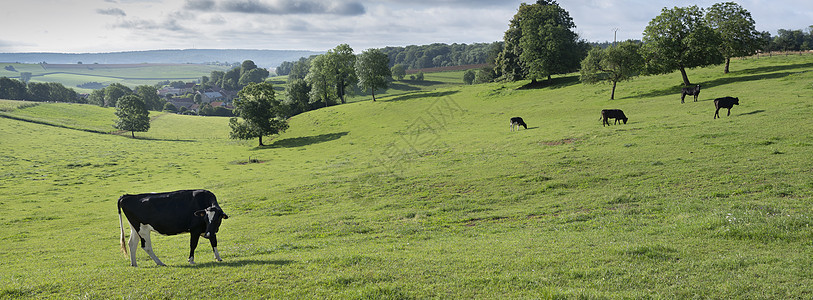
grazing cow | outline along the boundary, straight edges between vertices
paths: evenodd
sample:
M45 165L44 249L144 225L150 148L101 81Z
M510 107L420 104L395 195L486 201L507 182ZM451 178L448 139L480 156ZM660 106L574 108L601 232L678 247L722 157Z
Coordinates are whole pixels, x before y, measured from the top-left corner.
M714 102L716 109L714 116L714 120L715 119L719 117L719 112L720 108L727 108L728 112L727 116L730 116L730 110L733 106L734 105L739 105L739 100L738 98L730 97L721 97L723 98L718 98L714 100Z
M694 97L694 102L697 102L701 87L700 85L696 85L695 87L686 87L682 88L681 103L684 103L685 96L688 95L693 95Z
M527 129L527 125L526 124L521 117L512 117L510 120L510 127L511 131L514 131L515 126L518 131L519 126L523 126L526 130Z
M210 240L216 260L222 261L218 252L216 235L223 219L229 218L219 206L213 193L206 190L181 190L167 193L152 193L133 195L124 195L119 198L118 205L121 233L120 243L123 252L127 253L124 236L125 234L121 216L122 210L127 217L131 230L129 242L131 265L136 268L136 248L140 240L142 249L150 256L157 265L165 266L153 252L150 237L150 231L155 231L164 235L174 235L189 232L191 236L188 262L194 265L194 252L201 236Z
M615 119L613 124L617 124L619 120L623 120L623 123L626 124L628 120L628 119L625 115L622 110L618 109L605 109L601 111L601 116L600 120L603 120L603 126L608 126L610 125L608 121L609 117Z

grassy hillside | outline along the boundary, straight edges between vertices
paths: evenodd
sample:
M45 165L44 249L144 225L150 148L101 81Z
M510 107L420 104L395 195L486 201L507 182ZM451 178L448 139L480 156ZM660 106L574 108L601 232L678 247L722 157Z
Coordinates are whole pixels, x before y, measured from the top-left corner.
M114 83L121 83L133 87L139 85L153 85L158 82L167 80L174 81L191 81L198 80L202 76L207 76L213 71L224 71L229 69L225 66L196 64L55 64L34 64L0 63L4 67L9 66L13 67L15 71L0 69L0 77L19 78L21 72L30 72L32 75L31 82L58 82L81 93L88 93L93 90L76 87L87 82L97 82L107 85Z
M732 73L724 76L720 67L689 70L689 79L704 86L699 101L680 104L680 74L645 77L619 84L615 100L609 101L609 85L582 86L573 75L554 78L553 84L537 89L521 89L523 82L444 88L325 108L293 117L290 129L266 147L258 148L255 141L228 140L227 118L156 115L149 133L136 133L137 139L85 131L113 119L113 109L88 108L92 113L73 112L64 103L15 108L16 103L0 102L7 114L47 119L58 126L0 118L0 202L6 212L0 216L0 298L319 298L360 299L464 298L807 298L813 291L812 255L813 133L813 71L809 58L792 56L732 61ZM139 249L139 268L130 268L128 258L118 252L119 227L114 202L122 194L204 187L214 192L229 217L219 232L221 263L213 262L210 247L203 241L197 251L197 265L187 265L188 236L152 236L157 254L169 267L158 267ZM741 104L720 119L712 120L714 97L739 96ZM602 108L621 108L630 119L628 124L603 127L598 119ZM509 117L522 116L530 127L513 133L508 130Z

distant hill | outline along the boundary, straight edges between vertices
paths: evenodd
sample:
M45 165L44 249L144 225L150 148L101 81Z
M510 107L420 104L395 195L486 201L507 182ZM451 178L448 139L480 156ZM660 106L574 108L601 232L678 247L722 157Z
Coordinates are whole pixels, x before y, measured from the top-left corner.
M75 64L79 62L86 64L128 64L151 63L193 63L197 64L201 63L226 62L231 63L252 60L260 67L276 67L285 61L292 61L315 54L322 54L322 52L299 50L256 50L234 49L186 49L184 50L158 50L100 53L0 53L0 62L37 63L45 62L51 64Z

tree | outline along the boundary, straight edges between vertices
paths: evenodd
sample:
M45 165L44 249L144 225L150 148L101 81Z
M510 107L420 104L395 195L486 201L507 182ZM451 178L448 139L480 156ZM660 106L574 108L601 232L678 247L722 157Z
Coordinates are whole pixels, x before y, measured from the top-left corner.
M388 65L389 59L386 54L377 49L368 49L360 54L356 61L355 68L359 81L359 85L363 90L371 92L372 94L373 101L375 101L375 89L387 89L389 84L389 80L391 77L391 71Z
M346 103L345 98L347 92L347 88L357 83L358 80L355 71L355 65L356 57L351 47L346 44L341 44L326 53L330 61L330 65L334 68L335 76L335 82L336 94L339 98L342 104Z
M505 48L502 54L497 59L502 73L507 79L514 80L523 77L530 78L534 83L537 79L546 78L550 80L552 75L568 73L577 70L582 59L586 54L589 46L586 42L579 40L578 36L572 29L576 27L568 12L559 6L557 2L552 0L539 0L534 4L521 4L517 13L511 21L505 35Z
M392 76L397 80L403 80L406 75L406 68L404 65L400 64L395 64L391 69Z
M111 107L117 107L117 102L122 96L133 94L132 90L130 88L119 83L114 83L107 86L104 90L104 106Z
M469 85L473 84L476 75L475 71L470 69L465 72L463 76L463 81L464 83Z
M244 120L240 122L237 117L231 118L229 124L231 129L230 138L237 139L248 139L259 138L259 146L263 146L262 137L283 132L288 128L287 121L283 119L284 110L280 102L275 99L275 94L272 83L264 82L262 83L251 83L245 87L238 93L238 97L234 102L234 114Z
M491 82L495 79L494 69L489 67L483 67L477 71L475 76L474 83L478 84Z
M762 33L755 29L755 22L752 18L750 12L733 2L727 2L723 3L716 3L706 11L705 19L708 24L721 38L721 42L719 45L719 50L725 59L724 73L728 75L730 62L731 57L749 56L754 54L765 46L762 37Z
M327 107L330 103L334 103L334 99L337 97L336 92L337 81L336 68L329 56L325 54L326 55L320 55L311 60L310 69L304 80L312 87L309 94L311 103L324 103L324 107Z
M134 132L145 132L149 130L150 124L149 113L143 101L137 96L132 94L121 97L117 102L115 115L119 118L114 126L117 129L127 131L131 131L132 136L134 139Z
M148 110L158 111L162 110L166 101L161 100L161 99L158 95L157 90L154 86L146 85L142 85L135 88L135 92L142 100L145 104Z
M311 89L307 82L302 79L297 79L288 83L288 87L286 90L287 95L286 100L287 111L286 112L285 117L290 117L310 110L310 99L309 94Z
M20 80L26 83L28 83L30 80L32 76L32 73L30 72L20 72Z
M88 97L88 103L93 105L97 105L103 107L104 107L104 89L97 89L92 91Z
M166 102L164 105L163 110L164 111L175 113L179 111L178 110L176 106L170 102Z
M640 73L644 65L644 61L640 51L641 45L630 40L604 49L597 47L591 49L586 58L581 62L580 79L583 83L593 84L600 82L607 82L612 83L611 101L614 97L617 83L621 81L629 80Z
M650 21L644 31L643 40L644 45L642 49L646 62L646 72L653 74L664 74L677 70L681 72L684 85L691 85L686 72L686 68L704 67L710 65L721 64L724 60L718 48L721 43L719 37L703 20L703 11L696 6L685 7L663 8L661 14Z

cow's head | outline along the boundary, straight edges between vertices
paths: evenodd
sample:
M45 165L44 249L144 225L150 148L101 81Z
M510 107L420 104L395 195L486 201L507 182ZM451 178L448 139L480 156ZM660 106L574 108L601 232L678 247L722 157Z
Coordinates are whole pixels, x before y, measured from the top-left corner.
M736 98L734 98L733 104L738 105L739 105L739 101L738 97Z
M225 214L220 208L216 206L212 206L203 210L196 211L195 215L200 217L204 217L207 225L203 237L208 239L214 237L219 230L219 228L223 219L228 219L228 215Z

